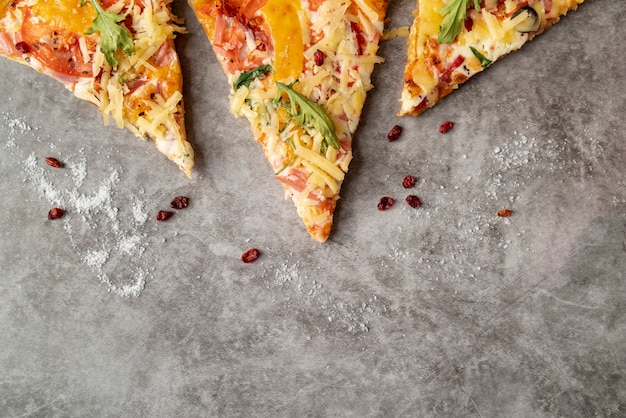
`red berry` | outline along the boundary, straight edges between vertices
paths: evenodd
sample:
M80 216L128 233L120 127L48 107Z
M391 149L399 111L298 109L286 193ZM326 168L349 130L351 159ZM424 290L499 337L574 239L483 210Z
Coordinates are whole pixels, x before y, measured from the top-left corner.
M186 208L188 206L189 200L187 197L183 196L176 196L171 202L171 207L178 210Z
M409 195L405 199L409 206L410 206L413 208L417 208L421 207L421 202L419 198L417 196L413 195Z
M409 188L413 187L416 183L416 179L415 177L411 175L408 175L403 179L402 184L404 188Z
M59 208L52 208L48 213L48 219L51 220L59 219L59 218L63 217L64 213L63 209Z
M465 18L463 23L465 28L468 32L472 30L473 26L473 19L469 16Z
M250 263L255 261L260 255L260 254L259 250L255 248L251 248L242 254L241 258L244 263Z
M324 63L326 56L324 52L318 49L314 52L314 61L317 66L322 66Z
M27 43L23 41L19 41L15 46L16 50L21 53L24 54L26 54L30 52L30 49Z
M392 207L395 202L396 201L392 198L388 196L383 196L380 200L377 206L377 207L379 211L383 211L387 210Z
M453 122L449 121L446 121L440 125L439 130L440 133L444 134L451 130L452 129L454 125Z
M402 127L398 125L394 125L396 126L393 126L389 133L387 137L389 142L393 142L399 138L402 132Z
M162 210L158 212L156 217L157 221L164 221L170 218L173 214L173 212L169 211L162 211Z

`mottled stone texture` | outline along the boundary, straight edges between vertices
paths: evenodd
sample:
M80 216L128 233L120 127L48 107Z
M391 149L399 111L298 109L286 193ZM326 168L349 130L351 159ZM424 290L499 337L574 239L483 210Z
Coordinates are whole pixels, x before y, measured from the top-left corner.
M342 194L331 239L323 245L310 241L243 121L228 114L228 86L193 15L181 1L176 9L187 18L188 34L176 39L184 65L188 132L197 152L196 176L190 182L151 146L114 127L103 127L98 111L80 102L53 81L7 60L0 61L0 338L0 417L134 417L219 416L310 417L335 416L625 417L626 413L626 284L625 90L626 18L622 1L590 0L543 35L496 64L417 119L395 118L402 80L405 39L386 40L379 51L387 62L378 66L355 144L355 157ZM190 196L190 206L159 224L154 218L177 195ZM412 1L392 3L390 26L409 25ZM240 254L254 246L263 254L254 264L242 264ZM397 198L394 208L380 213L375 206L384 194ZM405 128L400 140L389 144L385 135L395 123ZM61 205L67 213L61 220L47 221L47 211ZM419 196L424 206L414 210L403 202L408 193ZM57 170L43 163L46 156L58 158L66 167ZM403 189L401 182L410 173L419 179L413 189ZM444 136L437 129L446 119L456 123ZM507 219L495 215L505 207L513 211Z

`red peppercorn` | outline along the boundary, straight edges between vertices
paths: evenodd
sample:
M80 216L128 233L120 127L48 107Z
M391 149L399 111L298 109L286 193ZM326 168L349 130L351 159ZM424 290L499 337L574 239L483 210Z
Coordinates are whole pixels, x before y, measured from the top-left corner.
M15 46L16 50L21 53L24 54L26 54L30 52L30 49L27 43L23 41L19 41Z
M52 208L48 213L48 219L51 220L59 219L59 218L63 217L64 213L63 209L59 208Z
M413 187L416 183L416 179L415 177L411 175L408 175L403 179L402 184L404 188L409 188Z
M387 136L389 142L393 142L399 138L402 132L402 127L398 125L395 125L390 131Z
M421 207L421 202L419 198L417 196L413 195L409 195L405 199L409 206L410 206L413 208L417 208Z
M454 125L453 122L449 121L446 121L440 125L439 130L440 133L444 134L451 130L452 129Z
M314 52L314 61L317 66L322 66L324 63L326 56L324 52L318 49Z
M242 254L241 258L244 263L250 263L256 261L260 255L260 254L259 250L255 248L251 248Z
M164 211L162 210L158 212L156 217L157 221L164 221L170 218L173 214L173 212L169 211Z
M392 198L388 196L383 196L380 200L377 206L377 207L379 211L383 211L387 210L391 208L395 202L396 201Z
M175 209L180 210L185 208L188 206L189 200L187 197L183 196L176 196L171 202L171 207Z

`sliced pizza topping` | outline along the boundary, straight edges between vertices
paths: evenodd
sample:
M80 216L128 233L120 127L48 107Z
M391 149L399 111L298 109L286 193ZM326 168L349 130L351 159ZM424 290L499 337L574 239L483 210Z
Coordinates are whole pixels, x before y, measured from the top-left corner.
M115 53L119 48L127 55L132 55L135 51L132 36L126 27L118 24L125 20L127 16L105 11L97 0L89 0L95 10L97 15L93 22L92 26L84 33L88 35L98 32L100 36L100 51L105 55L107 62L114 68L117 64ZM83 7L87 0L81 0L80 6Z

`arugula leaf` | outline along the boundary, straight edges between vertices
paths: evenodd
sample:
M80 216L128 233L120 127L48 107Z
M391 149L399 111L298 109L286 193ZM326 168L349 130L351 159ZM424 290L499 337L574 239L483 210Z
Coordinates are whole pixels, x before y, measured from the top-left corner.
M91 26L85 34L90 35L96 32L100 32L100 51L104 54L107 61L112 67L117 67L117 60L114 55L117 50L121 48L125 55L130 55L134 53L135 49L131 34L125 26L118 25L119 22L123 21L125 17L117 14L105 11L100 4L98 0L89 0L96 12L97 16L93 21ZM87 0L81 0L80 4L81 8L85 4Z
M453 42L458 34L460 33L462 25L467 15L467 10L470 1L472 1L475 9L480 11L480 0L451 0L443 6L439 13L440 16L445 16L440 26L438 37L438 41L440 44Z
M335 149L340 149L339 141L336 135L334 123L321 105L310 100L296 91L292 87L293 83L289 85L277 82L278 91L286 93L289 98L290 104L289 110L291 114L295 119L296 125L303 127L311 126L321 133L324 139L322 143L322 151L329 146Z
M233 85L234 89L237 90L242 86L249 87L251 83L254 79L262 77L266 75L267 73L272 71L271 65L263 65L248 71L241 73L236 81Z
M487 58L482 54L475 48L473 46L469 46L471 51L478 59L482 67L485 68L491 64L492 62L491 60Z

